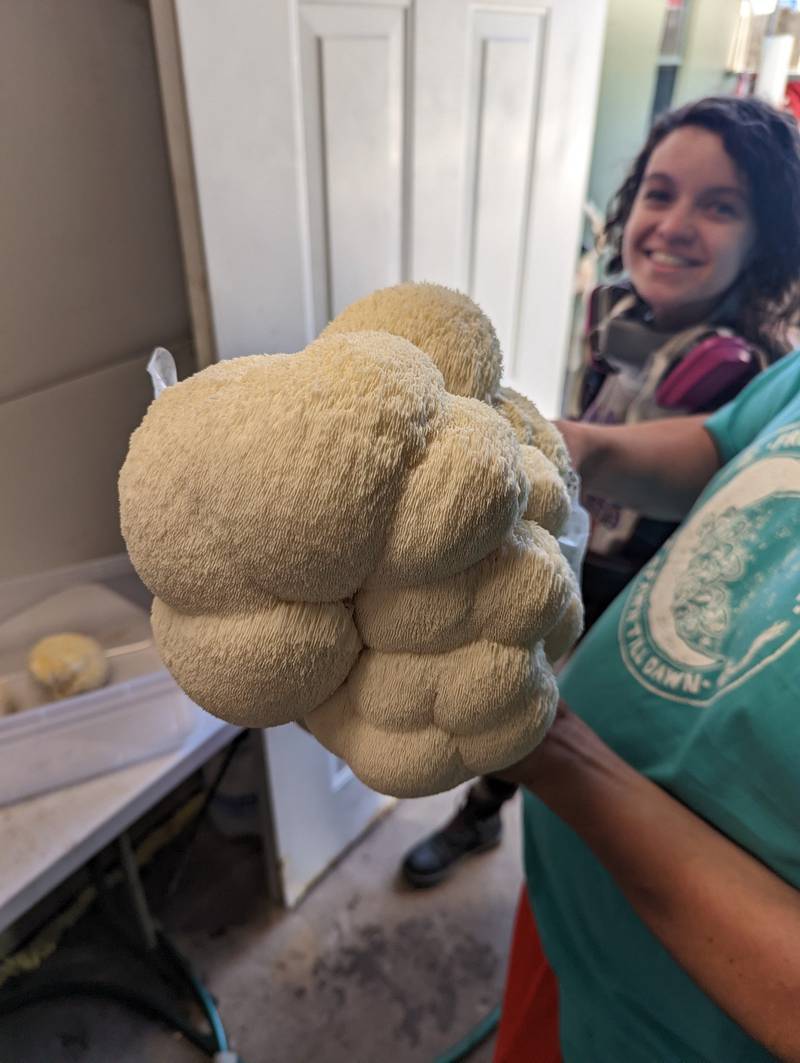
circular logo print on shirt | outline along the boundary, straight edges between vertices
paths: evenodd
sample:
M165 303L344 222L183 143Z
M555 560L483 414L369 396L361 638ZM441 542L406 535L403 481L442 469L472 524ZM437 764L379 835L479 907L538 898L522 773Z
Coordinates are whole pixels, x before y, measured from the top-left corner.
M619 623L620 647L626 667L643 686L668 699L702 705L739 684L787 650L800 638L800 465L800 430L785 429L770 441L754 445L722 473L720 487L702 502L669 544L643 571L628 594Z

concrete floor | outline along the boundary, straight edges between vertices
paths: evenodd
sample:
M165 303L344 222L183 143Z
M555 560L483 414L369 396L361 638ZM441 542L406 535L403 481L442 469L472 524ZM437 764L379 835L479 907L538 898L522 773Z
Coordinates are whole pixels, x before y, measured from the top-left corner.
M476 1024L500 999L512 921L521 878L517 798L504 812L505 838L500 849L466 861L452 880L432 890L417 892L404 887L397 877L398 859L408 846L449 816L459 797L453 794L400 803L291 913L268 911L263 899L260 853L251 842L224 840L209 827L198 834L179 894L166 903L159 886L169 854L157 858L144 879L153 908L201 974L217 999L231 1042L247 1063L428 1063ZM9 1063L190 1063L203 1055L181 1037L111 1001L63 1000L33 1006L4 1019L0 1027L0 1062ZM149 985L150 976L116 946L96 913L76 925L49 964L51 970L90 971L117 969L136 984ZM491 1041L470 1057L470 1063L490 1063Z

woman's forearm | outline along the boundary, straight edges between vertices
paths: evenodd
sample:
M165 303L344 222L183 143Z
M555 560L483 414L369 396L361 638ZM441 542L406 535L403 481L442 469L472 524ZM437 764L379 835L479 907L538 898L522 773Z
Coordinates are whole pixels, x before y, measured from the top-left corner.
M613 877L633 908L698 985L749 1034L782 1059L800 1062L800 893L618 757L577 717L563 707L543 745L506 776L528 787L582 838Z
M704 427L705 415L645 422L641 424L613 426L598 425L587 422L560 421L555 423L564 437L585 491L652 517L678 521L688 512L702 489L719 467L720 461L714 442Z

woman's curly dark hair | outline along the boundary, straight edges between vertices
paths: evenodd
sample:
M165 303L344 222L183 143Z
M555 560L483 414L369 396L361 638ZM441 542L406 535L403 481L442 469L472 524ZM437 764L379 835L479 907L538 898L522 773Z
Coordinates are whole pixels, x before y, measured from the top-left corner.
M772 357L788 350L787 330L800 314L800 133L794 120L758 98L710 97L685 105L658 118L624 181L612 199L603 232L611 254L607 269L613 274L622 271L622 235L653 149L668 135L683 126L701 127L720 136L726 151L747 181L756 234L753 257L738 282L741 286L740 310L737 321L732 323L744 337L760 345Z

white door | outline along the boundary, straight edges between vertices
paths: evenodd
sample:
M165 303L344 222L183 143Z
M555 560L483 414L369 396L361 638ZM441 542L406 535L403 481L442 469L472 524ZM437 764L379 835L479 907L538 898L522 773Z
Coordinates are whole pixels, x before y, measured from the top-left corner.
M197 346L211 357L299 350L348 302L376 288L406 279L438 281L468 291L492 317L506 357L506 376L552 416L561 405L573 280L593 130L606 0L312 0L151 0ZM285 892L290 902L362 829L384 804L298 728L282 728L265 735Z

